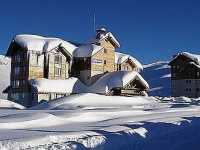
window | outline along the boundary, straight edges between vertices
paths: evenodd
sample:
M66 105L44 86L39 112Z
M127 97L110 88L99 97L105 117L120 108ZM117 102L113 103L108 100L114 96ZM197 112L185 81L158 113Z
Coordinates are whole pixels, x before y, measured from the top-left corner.
M127 70L128 72L129 68L127 65Z
M55 67L55 76L61 76L61 68L57 67Z
M197 75L198 78L200 76L200 72L198 70Z
M40 55L35 53L32 53L31 58L31 64L35 66L38 66L39 64L39 59Z
M107 49L104 49L104 53L107 53Z
M196 88L196 92L199 92L200 90L199 88Z
M15 75L19 75L20 71L20 67L15 67L14 71Z
M62 56L60 55L55 55L55 64L61 64L62 62Z
M106 64L106 60L104 60L104 64Z

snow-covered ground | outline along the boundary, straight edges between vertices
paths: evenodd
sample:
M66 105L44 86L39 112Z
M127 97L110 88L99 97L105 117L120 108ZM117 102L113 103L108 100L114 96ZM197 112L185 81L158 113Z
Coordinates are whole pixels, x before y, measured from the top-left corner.
M151 96L170 96L171 82L171 77L170 66L167 64L170 62L164 61L159 61L151 64L145 65L144 64L144 69L141 74L148 83L150 85L150 89L149 94Z
M0 55L0 98L4 99L7 98L7 95L2 93L3 90L9 85L10 81L10 63L11 63L10 59L2 55Z
M100 150L104 149L109 150L124 150L147 150L151 149L156 150L178 150L199 149L200 129L199 131L200 121L200 107L199 105L200 99L191 99L183 97L179 98L147 97L135 97L107 96L87 93L85 94L73 95L46 103L41 104L32 108L25 110L0 109L0 149L70 149L95 149Z

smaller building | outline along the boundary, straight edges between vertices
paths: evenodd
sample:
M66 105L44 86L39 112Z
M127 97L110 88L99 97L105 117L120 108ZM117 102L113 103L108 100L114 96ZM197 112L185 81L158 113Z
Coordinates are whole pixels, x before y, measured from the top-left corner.
M139 71L143 70L143 66L142 65L138 60L131 56L130 55L118 52L115 52L115 70L118 71L134 71L141 72Z
M148 92L149 86L147 82L146 82L138 72L134 71L117 71L109 73L108 73L103 76L99 79L92 85L88 88L91 93L95 93L107 95L127 95L125 96L132 95L147 95L147 90Z
M55 99L69 95L74 94L81 93L85 93L83 92L87 91L87 86L84 85L78 78L72 77L64 80L60 80L42 79L33 79L29 81L31 87L32 101L32 105L34 105L42 101L48 101L54 99Z
M179 96L194 97L200 97L200 55L193 54L186 52L181 52L183 53L179 53L175 56L174 57L169 64L171 67L171 95L175 97Z

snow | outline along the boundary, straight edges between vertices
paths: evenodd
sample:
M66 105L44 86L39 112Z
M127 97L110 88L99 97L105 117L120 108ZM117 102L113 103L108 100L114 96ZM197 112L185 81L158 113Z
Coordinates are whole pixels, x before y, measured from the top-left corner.
M173 58L172 61L177 58L177 57L182 55L190 59L196 63L198 65L200 65L200 55L194 54L187 52L180 52L182 53L178 53L176 56L176 57Z
M0 99L0 109L4 108L5 109L9 108L10 109L25 109L25 107L21 105L14 102L8 100Z
M0 98L5 99L7 98L7 94L3 94L2 92L9 86L10 82L10 66L11 62L10 58L6 57L2 55L0 55L0 73L1 71L0 80Z
M115 52L115 63L117 64L121 64L127 60L130 59L137 67L138 68L142 70L143 68L142 64L136 59L133 57L127 54L119 53L120 52Z
M149 86L148 84L142 77L138 72L134 71L117 71L115 72L108 73L103 76L99 79L92 85L89 87L89 91L93 93L100 93L105 94L114 88L119 87L123 87L125 86L133 80L135 79L140 81L148 90Z
M143 72L141 72L141 74L148 83L149 83L150 87L150 91L147 93L151 96L170 96L171 90L170 91L171 85L171 75L170 66L167 64L170 62L166 61L160 61L150 64L148 64L143 66L144 68Z
M50 92L57 93L83 93L85 89L86 91L86 87L78 78L73 77L63 80L58 80L44 79L34 79L30 80L30 84L34 87L36 88L39 93L46 93Z
M94 44L87 44L79 46L74 52L73 55L75 57L91 57L92 56L98 52L103 49L102 47Z
M30 50L42 52L47 52L52 50L53 49L59 47L57 46L61 46L67 50L72 57L73 52L77 47L71 43L58 38L44 37L36 35L33 35L23 34L21 35L16 35L16 38L15 36L14 41L22 47L28 49L26 50Z
M159 150L161 145L163 150L167 150L171 149L178 150L196 149L200 146L199 142L200 134L199 130L200 120L200 107L199 105L200 99L191 99L183 97L175 98L171 97L156 97L143 97L137 96L133 97L113 96L105 96L96 94L87 93L81 94L73 95L44 103L30 109L22 110L10 110L0 109L0 149L4 149L8 150L15 149L68 149L72 150L79 149L103 149L107 150L112 149L119 150L123 149L130 150L134 149L137 150L141 149L146 150L152 149Z

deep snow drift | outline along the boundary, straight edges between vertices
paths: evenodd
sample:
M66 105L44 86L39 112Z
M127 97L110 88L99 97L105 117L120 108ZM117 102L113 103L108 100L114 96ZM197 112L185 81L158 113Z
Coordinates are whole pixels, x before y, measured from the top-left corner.
M169 66L167 61L158 61L160 62L151 63L153 64L143 65L144 69L141 74L148 83L150 87L150 91L147 93L151 96L170 96L171 82L171 77L170 66Z
M21 105L14 102L8 100L0 99L0 109L25 109L25 107Z
M11 63L10 59L2 55L0 55L0 98L5 99L7 98L7 94L4 94L2 93L4 89L8 86L9 86L10 82L10 63Z
M28 110L0 110L0 149L77 149L93 149L100 150L102 149L111 150L109 149L118 150L124 149L129 150L150 150L148 149L160 150L160 146L165 150L173 149L174 150L198 149L200 145L199 141L200 137L199 124L200 126L200 108L199 103L200 99L191 99L183 97L181 98L139 97L106 96L88 93L84 94L73 95L46 103L41 104Z

